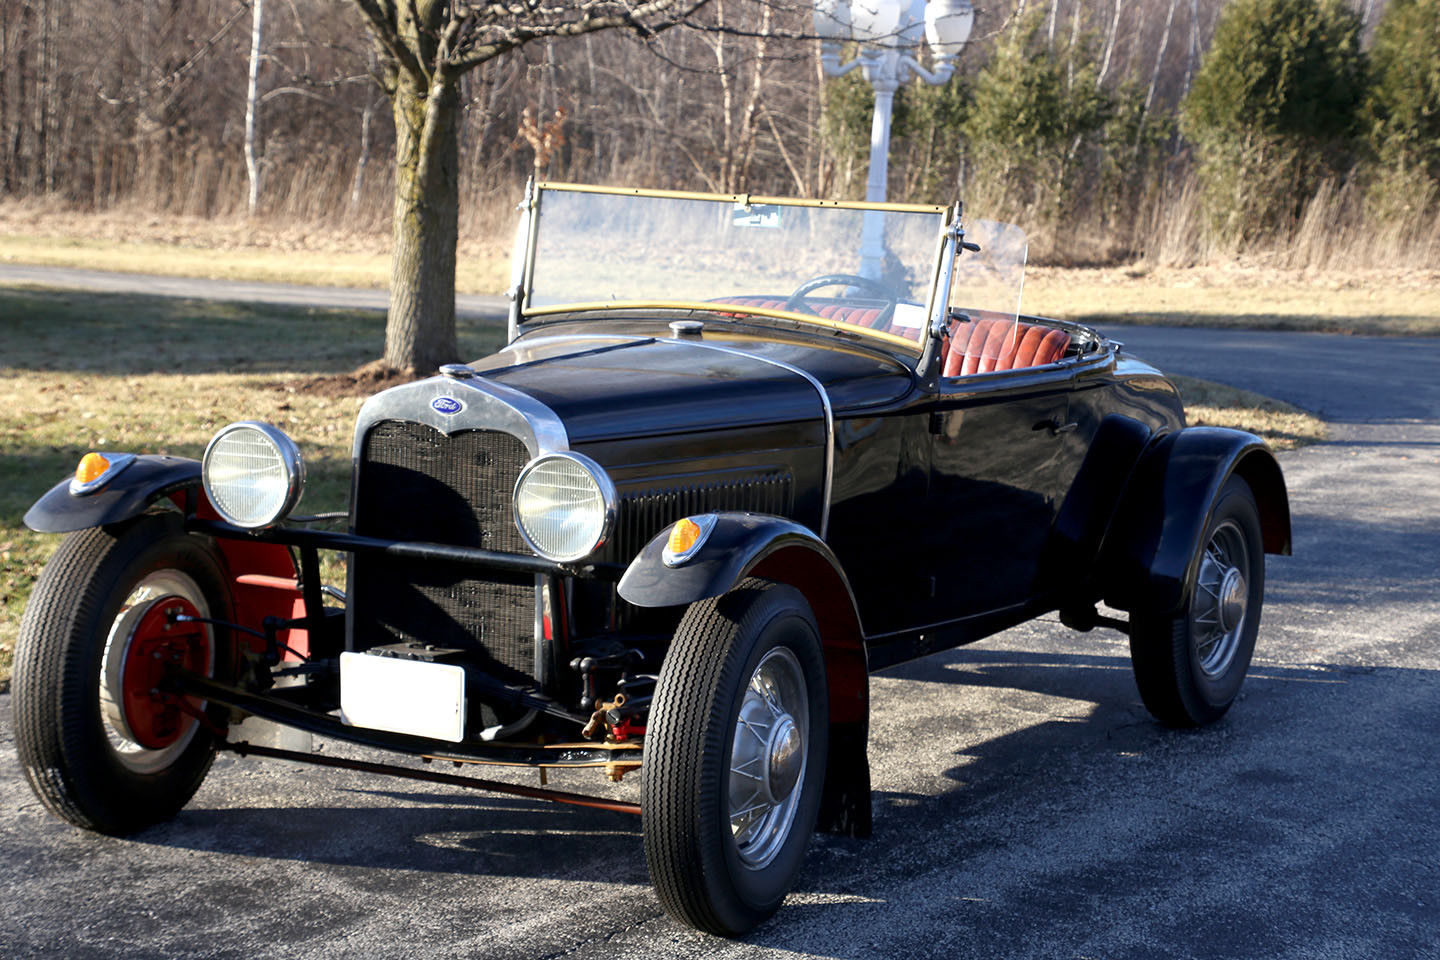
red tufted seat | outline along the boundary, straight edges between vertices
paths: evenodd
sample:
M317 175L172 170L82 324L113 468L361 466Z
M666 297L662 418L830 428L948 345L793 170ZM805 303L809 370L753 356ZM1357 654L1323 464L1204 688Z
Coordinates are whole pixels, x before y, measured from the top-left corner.
M880 316L881 308L865 306L856 306L840 303L832 303L820 307L817 312L823 318L860 326L869 326ZM712 302L749 306L764 309L783 310L787 309L787 300L763 296L738 296L718 299Z
M1055 362L1062 357L1070 341L1070 335L1062 330L1035 324L1013 321L1008 317L994 315L971 320L952 322L950 338L942 348L942 376L949 377L1038 366Z

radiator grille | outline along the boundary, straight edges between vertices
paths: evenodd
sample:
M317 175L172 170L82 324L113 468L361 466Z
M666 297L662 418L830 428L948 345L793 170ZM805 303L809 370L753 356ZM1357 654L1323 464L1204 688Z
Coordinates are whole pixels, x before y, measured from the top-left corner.
M449 436L428 426L405 421L382 421L367 432L359 464L355 511L356 532L365 536L478 547L499 552L530 554L513 522L511 511L513 486L529 457L523 442L508 433L484 430L465 431ZM498 679L519 682L534 676L534 578L519 577L508 583L474 579L475 569L454 564L420 563L373 555L356 555L350 603L356 649L409 640L473 651Z
M789 517L793 511L793 483L789 472L777 469L717 482L683 484L626 492L623 496L618 518L613 560L627 563L661 530L685 516L716 511L745 511Z

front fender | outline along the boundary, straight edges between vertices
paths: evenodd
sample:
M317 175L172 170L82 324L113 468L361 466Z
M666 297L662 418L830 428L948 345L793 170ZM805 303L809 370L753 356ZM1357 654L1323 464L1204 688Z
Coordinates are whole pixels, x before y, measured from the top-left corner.
M99 491L83 496L74 496L69 491L69 478L63 479L35 503L25 514L23 520L27 527L40 533L63 533L120 522L139 515L155 500L188 487L198 487L201 482L201 462L192 459L168 456L140 455Z
M667 567L661 559L670 531L668 527L650 541L630 565L617 588L622 599L644 608L685 605L724 594L749 575L787 583L802 591L815 616L825 654L830 706L830 748L817 830L854 836L869 836L871 829L870 781L866 748L868 736L868 662L858 610L848 580L830 548L808 529L792 521L773 516L735 512L717 514L717 523L696 555L680 567Z
M1144 454L1133 475L1102 550L1102 568L1106 571L1104 598L1111 607L1160 615L1174 613L1190 600L1186 591L1200 558L1201 541L1219 492L1233 474L1246 479L1259 507L1265 553L1289 555L1291 548L1291 526L1287 492L1280 466L1263 440L1246 432L1224 428L1191 427L1160 437Z
M749 513L719 512L716 524L700 550L684 564L673 568L665 565L661 557L671 531L668 527L652 539L630 564L618 586L620 597L640 607L660 607L686 605L726 593L771 554L790 547L798 547L821 555L843 580L839 564L827 546L806 527L779 517Z

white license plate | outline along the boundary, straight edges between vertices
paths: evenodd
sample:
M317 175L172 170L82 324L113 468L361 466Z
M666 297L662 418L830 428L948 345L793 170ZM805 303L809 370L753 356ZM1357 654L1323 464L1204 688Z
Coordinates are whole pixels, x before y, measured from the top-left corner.
M348 652L341 653L341 720L351 725L454 742L464 740L466 714L464 669L459 665L434 663Z

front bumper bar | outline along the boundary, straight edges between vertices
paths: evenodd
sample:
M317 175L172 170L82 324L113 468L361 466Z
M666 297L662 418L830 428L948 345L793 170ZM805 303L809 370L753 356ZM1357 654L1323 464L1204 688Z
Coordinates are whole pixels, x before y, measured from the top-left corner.
M175 671L166 684L177 692L236 709L257 717L318 735L366 746L412 755L457 761L556 768L594 768L615 765L635 766L641 761L642 748L639 744L619 743L575 743L548 745L472 742L455 743L348 725L332 716L307 709L278 697L252 693L189 672Z
M272 543L308 549L323 549L357 553L372 553L412 560L457 563L512 574L538 574L619 581L626 567L614 563L558 563L538 557L503 553L476 548L423 542L401 541L336 532L286 527L251 530L222 522L191 517L186 520L187 531L222 538Z

